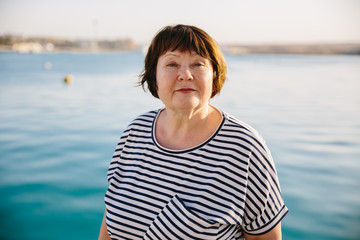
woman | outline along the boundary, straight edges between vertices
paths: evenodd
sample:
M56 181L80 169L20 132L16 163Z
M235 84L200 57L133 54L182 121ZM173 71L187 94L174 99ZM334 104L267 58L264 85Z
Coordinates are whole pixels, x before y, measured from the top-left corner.
M209 104L210 99L219 93L226 78L226 65L220 48L206 32L193 26L179 25L164 27L154 38L145 57L145 67L141 80L141 85L148 88L153 96L160 99L166 106L162 109L146 113L136 118L123 133L108 170L109 187L105 197L106 209L99 239L139 239L281 239L281 219L287 214L287 209L283 202L276 172L270 153L263 140L252 128Z

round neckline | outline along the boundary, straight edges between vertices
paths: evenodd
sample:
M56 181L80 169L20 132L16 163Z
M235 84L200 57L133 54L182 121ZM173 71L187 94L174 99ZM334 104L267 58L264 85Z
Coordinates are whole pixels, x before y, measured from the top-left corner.
M155 134L155 128L158 117L160 114L165 108L163 108L159 109L154 117L152 124L151 134L152 140L154 143L154 145L163 151L170 153L176 154L180 154L187 153L193 151L202 147L211 141L218 133L222 127L225 121L225 115L222 111L217 108L213 106L221 115L222 119L216 130L210 137L200 144L190 148L182 149L171 149L164 147L160 144L157 142Z

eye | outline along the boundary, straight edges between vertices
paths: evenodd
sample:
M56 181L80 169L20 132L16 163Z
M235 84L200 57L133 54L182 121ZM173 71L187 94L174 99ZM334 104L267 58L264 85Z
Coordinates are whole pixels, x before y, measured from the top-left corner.
M197 67L201 67L205 66L205 63L201 62L198 62L194 63L194 66Z
M173 62L170 62L165 65L168 67L176 67L177 65L177 64Z

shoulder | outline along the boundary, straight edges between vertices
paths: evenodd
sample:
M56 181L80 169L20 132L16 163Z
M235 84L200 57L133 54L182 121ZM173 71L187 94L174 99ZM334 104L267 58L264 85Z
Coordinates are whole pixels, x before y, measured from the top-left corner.
M154 111L149 111L140 115L138 115L134 120L133 119L129 125L129 127L136 126L152 126L154 119L158 113L158 110L152 110Z
M136 131L149 132L150 132L155 118L156 118L158 111L159 110L152 110L154 111L149 111L139 115L132 120L127 126L123 132L122 134L122 138L124 138L128 136L130 132Z
M256 129L252 127L252 126L244 122L229 114L224 112L223 114L225 119L224 124L222 130L222 132L229 136L233 138L236 138L246 143L251 148L260 148L264 150L266 150L265 142L263 138Z
M264 139L259 133L258 131L249 125L235 118L230 115L226 115L226 120L224 124L224 128L232 129L228 132L235 132L231 134L237 135L237 139L245 146L249 149L250 153L250 161L251 165L250 168L254 167L260 171L268 171L272 172L272 174L276 175L276 171L274 161L271 152L266 143Z
M123 131L119 141L118 145L124 145L126 141L130 138L134 137L145 138L150 138L151 136L152 129L154 120L157 116L158 110L153 110L155 111L149 111L137 116L137 117L133 119Z
M242 129L247 132L248 132L252 134L257 134L257 132L253 127L246 123L240 120L232 115L225 112L223 112L223 114L225 118L225 120L228 126L235 128Z

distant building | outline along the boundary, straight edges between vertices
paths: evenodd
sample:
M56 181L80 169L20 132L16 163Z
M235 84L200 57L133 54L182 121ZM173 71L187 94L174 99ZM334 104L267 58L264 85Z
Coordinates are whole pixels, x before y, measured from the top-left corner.
M39 53L43 52L43 48L39 43L33 42L21 42L19 43L14 43L12 47L13 51L16 51L22 53Z

